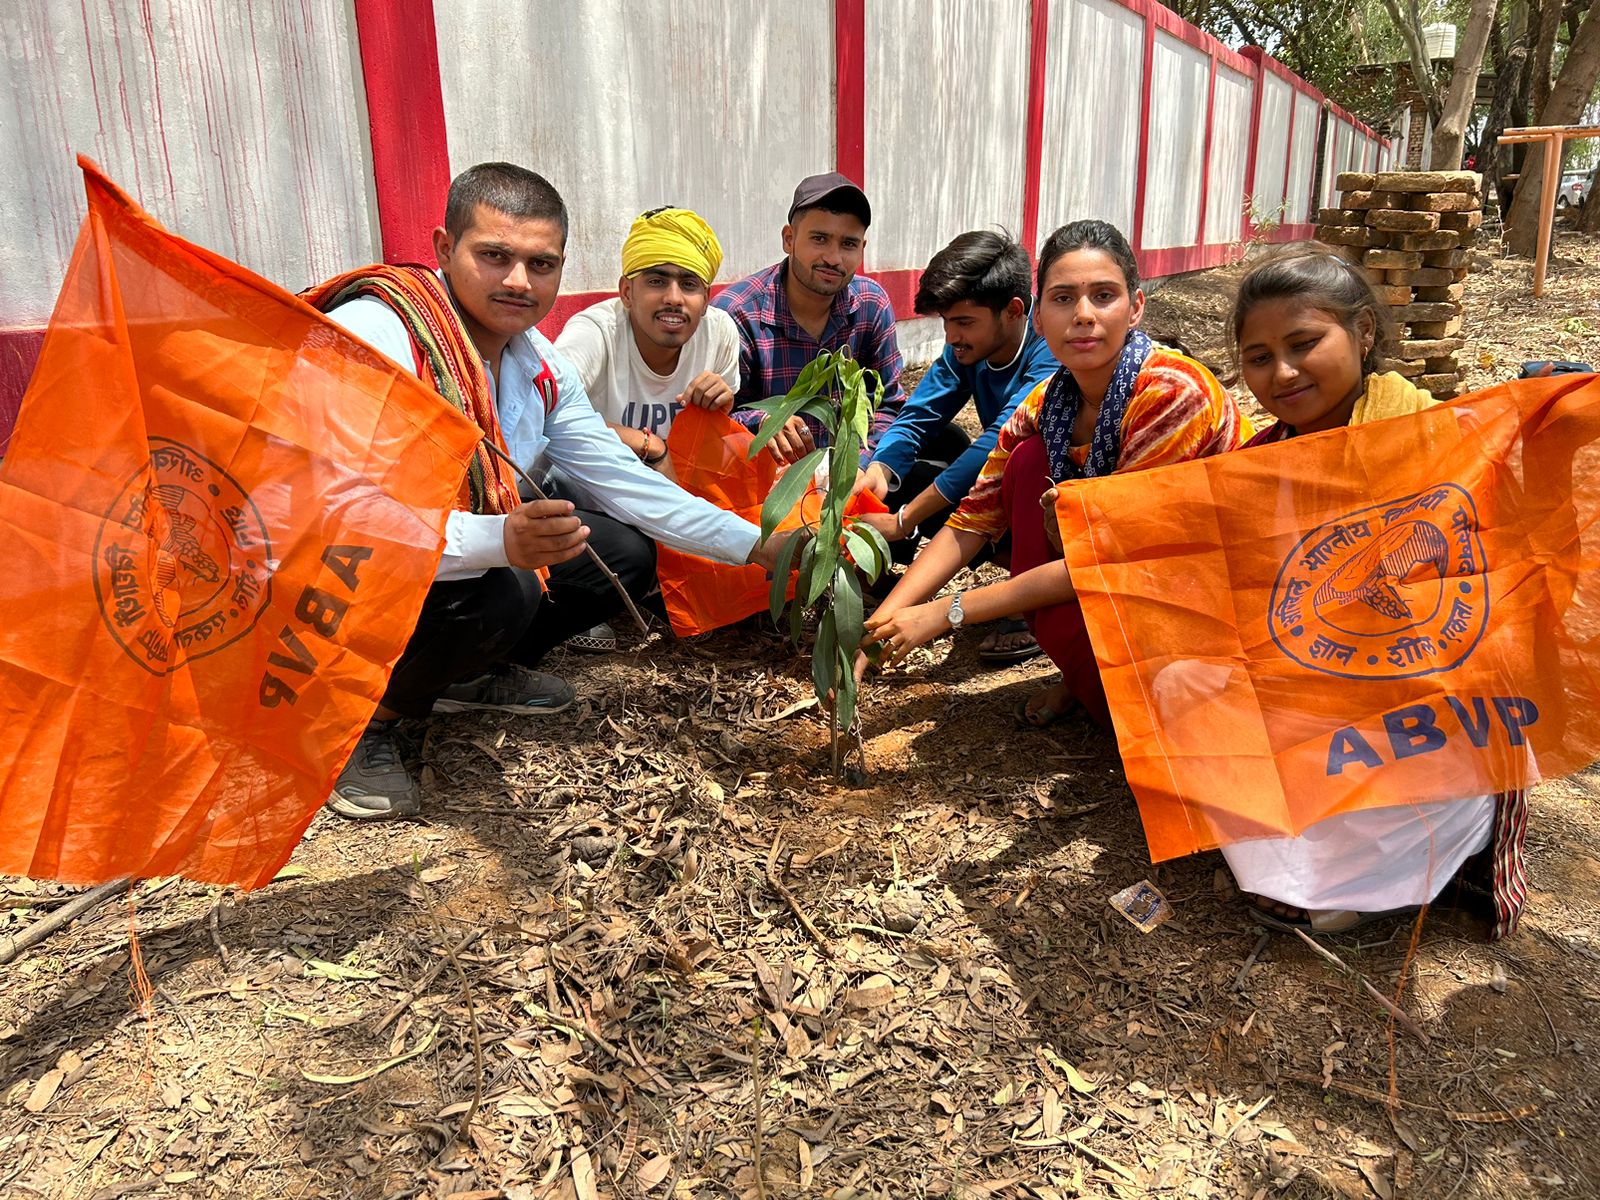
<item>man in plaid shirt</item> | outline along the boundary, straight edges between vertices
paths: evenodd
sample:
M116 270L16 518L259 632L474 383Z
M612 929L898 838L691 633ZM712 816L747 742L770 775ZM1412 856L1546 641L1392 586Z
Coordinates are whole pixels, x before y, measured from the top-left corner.
M740 334L739 388L733 418L754 431L764 415L743 406L789 392L802 369L823 349L836 350L848 344L856 360L883 377L883 402L873 419L861 462L868 463L881 436L891 426L905 399L900 382L902 362L896 339L894 314L886 293L875 281L855 276L861 263L871 214L867 196L843 174L831 173L806 178L797 186L782 237L785 260L729 286L713 303L733 317ZM814 418L796 416L770 445L779 462L792 462L827 442L826 430Z

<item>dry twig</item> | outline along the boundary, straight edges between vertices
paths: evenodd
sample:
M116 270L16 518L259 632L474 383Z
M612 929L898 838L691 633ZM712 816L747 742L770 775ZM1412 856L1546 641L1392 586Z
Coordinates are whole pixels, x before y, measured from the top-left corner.
M208 913L207 921L211 939L218 954L219 965L225 976L230 969L228 953L220 930L220 911L226 895L219 891Z
M43 941L53 933L94 909L130 890L134 882L130 877L105 883L70 900L4 943L0 943L0 965L11 962L25 950Z
M1336 955L1320 945L1301 930L1295 928L1296 935L1319 955L1360 982L1363 987L1394 1019L1427 1045L1431 1040L1421 1026L1380 991L1360 972L1352 968Z
M620 597L642 633L649 634L649 625L615 574L607 565L590 544L586 544L585 549L588 556L610 583ZM523 468L486 438L482 444L513 469L538 500L548 501L549 497Z
M1260 954L1267 946L1272 934L1268 932L1261 935L1251 952L1244 962L1236 976L1233 987L1235 991L1241 990L1250 969L1256 962Z
M762 1023L759 1015L752 1025L751 1050L751 1064L753 1085L752 1132L752 1161L758 1200L766 1200L763 1155L763 1117L762 1106L764 1091L761 1058L761 1045Z
M487 929L479 928L472 931L446 952L446 956L433 965L407 995L395 1004L374 1027L374 1033L380 1033L397 1019L418 999L425 994L437 977L454 959L455 955L469 948L486 933Z
M776 866L782 843L780 832L775 838L765 865L766 876L769 883L794 913L804 929L817 945L825 957L832 960L835 955L830 945L817 929L792 893L779 879Z
M484 1077L483 1049L482 1038L470 983L459 960L457 949L446 947L447 960L453 968L461 985L462 995L467 1011L472 1042L474 1073L474 1087L472 1100L463 1114L457 1130L457 1141L466 1144L469 1129L482 1101ZM442 936L445 931L435 917L435 922ZM479 930L469 937L473 940L483 931ZM469 943L463 940L462 949Z

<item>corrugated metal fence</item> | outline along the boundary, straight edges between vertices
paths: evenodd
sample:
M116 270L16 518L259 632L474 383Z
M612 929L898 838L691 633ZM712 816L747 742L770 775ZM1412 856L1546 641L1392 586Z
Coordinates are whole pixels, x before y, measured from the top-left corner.
M866 266L908 318L918 268L957 231L1001 224L1036 249L1041 233L1076 217L1101 216L1127 231L1148 277L1215 266L1262 226L1277 240L1310 235L1314 204L1330 202L1336 172L1387 165L1390 144L1256 48L1237 53L1150 0L599 0L262 0L247 6L208 0L86 0L80 6L21 0L0 14L0 160L13 166L0 179L0 446L10 428L84 210L72 155L87 152L171 228L294 289L373 258L428 261L451 170L491 158L530 164L561 189L574 215L564 296L545 330L615 289L621 239L636 212L667 202L699 208L721 235L727 280L777 260L788 197L799 177L835 167L862 181L876 212Z

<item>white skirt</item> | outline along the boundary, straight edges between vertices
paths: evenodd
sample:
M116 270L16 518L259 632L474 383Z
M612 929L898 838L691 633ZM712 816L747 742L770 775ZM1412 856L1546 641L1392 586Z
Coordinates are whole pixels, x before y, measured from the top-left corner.
M1240 889L1287 905L1315 911L1336 910L1371 912L1429 904L1469 857L1489 844L1496 806L1493 794L1466 799L1362 810L1330 816L1294 837L1273 837L1236 842L1221 848Z

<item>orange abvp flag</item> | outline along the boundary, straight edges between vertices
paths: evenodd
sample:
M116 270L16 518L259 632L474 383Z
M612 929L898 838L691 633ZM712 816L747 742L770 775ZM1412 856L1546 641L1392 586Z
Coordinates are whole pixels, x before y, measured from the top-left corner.
M0 474L0 872L82 883L167 874L252 887L269 880L291 853L370 717L413 627L443 547L443 527L479 431L425 387L281 289L220 257L166 233L83 158L89 210Z
M1418 414L1321 433L1186 464L1065 486L1057 503L1068 562L1105 683L1122 755L1155 861L1252 837L1296 834L1333 813L1493 793L1582 768L1600 752L1600 376L1510 382Z
M683 408L674 419L667 441L676 479L686 490L760 525L762 506L780 472L771 454L763 453L750 460L749 449L755 436L724 414L692 406ZM704 633L769 609L769 576L761 565L725 565L659 545L657 562L658 578L672 628L680 637ZM821 495L814 486L778 528L793 529L804 521L814 524L820 511ZM848 502L845 515L886 511L884 504L865 490Z

